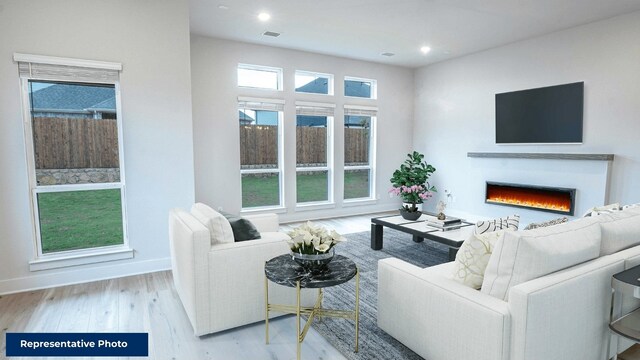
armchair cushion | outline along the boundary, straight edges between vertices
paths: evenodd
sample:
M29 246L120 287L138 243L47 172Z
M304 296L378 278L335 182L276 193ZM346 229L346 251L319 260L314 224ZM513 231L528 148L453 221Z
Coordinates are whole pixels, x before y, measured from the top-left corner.
M211 244L224 243L230 243L234 242L234 234L231 226L228 220L224 216L203 203L195 203L191 209L191 214L199 221L208 228L211 239Z

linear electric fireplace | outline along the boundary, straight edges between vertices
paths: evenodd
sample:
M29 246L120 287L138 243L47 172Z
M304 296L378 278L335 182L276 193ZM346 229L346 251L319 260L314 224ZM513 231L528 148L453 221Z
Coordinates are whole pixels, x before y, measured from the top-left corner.
M537 186L533 185L514 184L493 182L486 182L486 193L485 202L492 204L517 207L562 214L567 215L573 215L575 202L575 189Z

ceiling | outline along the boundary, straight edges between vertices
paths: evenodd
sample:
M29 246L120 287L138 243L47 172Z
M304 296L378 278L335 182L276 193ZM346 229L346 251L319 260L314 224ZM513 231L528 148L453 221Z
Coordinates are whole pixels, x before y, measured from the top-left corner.
M409 67L417 67L603 19L640 10L640 0L270 0L190 0L190 25L192 34L201 35L326 54ZM256 16L261 12L267 12L272 16L268 22L260 22ZM266 30L281 33L277 38L262 36ZM424 56L419 50L421 46L429 46L432 50ZM395 53L392 57L381 56L386 52Z

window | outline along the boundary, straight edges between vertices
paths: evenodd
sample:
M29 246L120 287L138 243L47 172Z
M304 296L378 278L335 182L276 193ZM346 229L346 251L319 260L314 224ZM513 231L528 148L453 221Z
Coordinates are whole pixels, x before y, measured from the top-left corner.
M121 122L119 114L118 64L98 63L97 68L76 66L95 63L87 61L64 59L73 62L72 66L60 65L60 59L17 54L13 57L18 61L25 107L25 129L30 179L37 247L37 259L32 262L32 269L37 269L52 258L82 258L81 254L95 254L125 250L130 252L121 258L132 256L128 247L125 206ZM77 262L84 263L99 261L93 260Z
M295 76L295 91L302 93L309 93L333 95L333 75L329 74L325 74L303 71L296 71Z
M344 86L344 94L345 96L365 98L376 99L377 97L377 84L376 80L358 78L350 77L345 77Z
M238 64L238 68L237 72L238 78L238 86L242 87L262 89L273 90L282 90L282 69L278 68L254 65L242 64Z
M296 102L296 189L297 203L333 202L332 166L333 160L332 124L335 105L329 104Z
M375 137L375 124L377 108L370 107L345 105L344 128L344 200L361 199L369 199L373 198L374 181Z
M238 110L240 133L240 151L242 190L242 209L269 207L278 207L283 205L282 147L282 116L285 102L281 100L266 99L239 98Z

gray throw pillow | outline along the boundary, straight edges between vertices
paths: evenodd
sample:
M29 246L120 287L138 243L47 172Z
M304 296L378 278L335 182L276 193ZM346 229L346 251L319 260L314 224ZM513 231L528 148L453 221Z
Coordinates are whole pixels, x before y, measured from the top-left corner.
M221 211L221 213L229 222L231 226L233 233L235 241L236 242L259 239L262 237L256 228L248 219Z
M568 222L568 218L567 217L563 217L544 222L536 223L531 223L523 230L530 230L543 227L547 227L564 223Z

